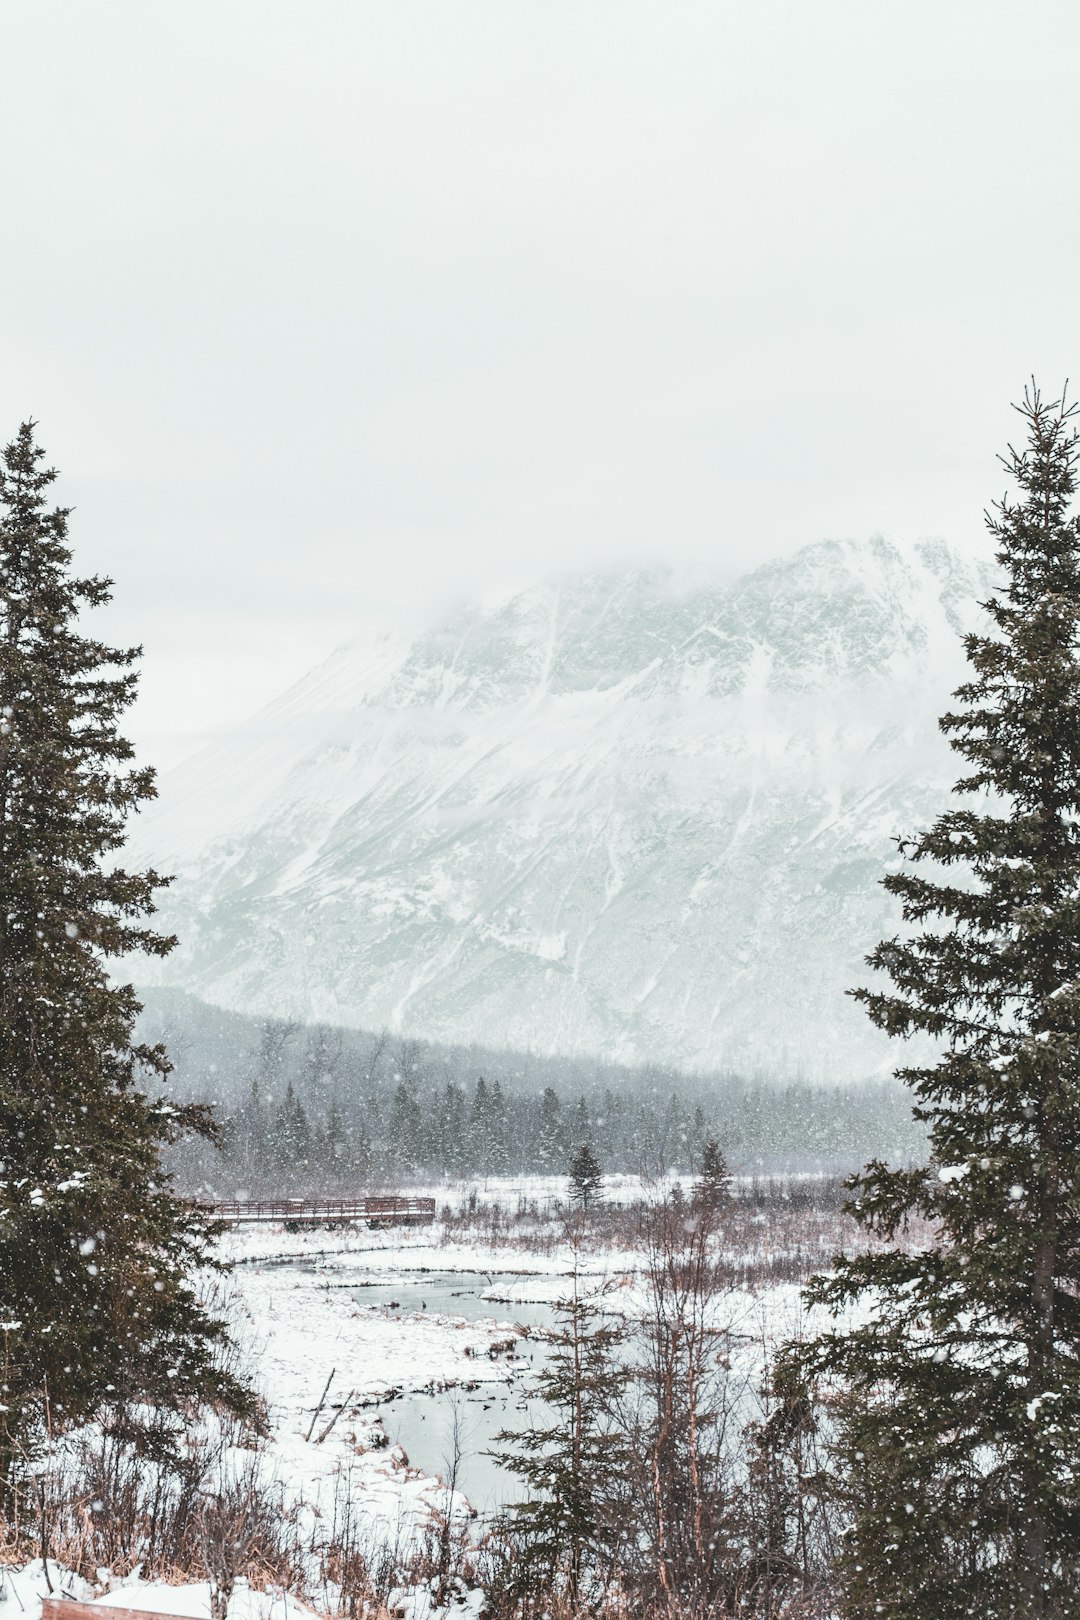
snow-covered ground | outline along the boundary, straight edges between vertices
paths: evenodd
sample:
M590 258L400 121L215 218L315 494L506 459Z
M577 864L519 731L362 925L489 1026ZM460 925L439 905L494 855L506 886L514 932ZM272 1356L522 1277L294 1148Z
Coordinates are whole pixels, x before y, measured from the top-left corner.
M543 1354L529 1339L551 1321L551 1308L573 1288L604 1295L604 1309L632 1320L648 1307L642 1251L610 1225L598 1224L592 1238L574 1238L555 1207L566 1183L535 1178L535 1182L436 1191L440 1216L430 1227L373 1231L360 1228L287 1232L282 1225L239 1226L222 1235L221 1256L233 1263L228 1309L247 1370L267 1402L271 1433L260 1451L236 1457L237 1468L254 1465L318 1536L347 1503L361 1540L368 1548L418 1546L440 1520L467 1529L475 1509L462 1490L449 1491L438 1476L442 1457L433 1444L441 1404L461 1400L487 1425L478 1448L526 1406L531 1357ZM797 1282L751 1291L733 1286L718 1300L734 1372L752 1401L767 1348L808 1325ZM156 1589L140 1588L137 1583L113 1587L110 1602L200 1617L209 1614L209 1589L205 1585L168 1588L168 1608ZM39 1563L20 1573L7 1572L0 1620L35 1620L45 1576ZM269 1598L240 1587L231 1599L232 1620L285 1620ZM412 1620L434 1620L426 1599L414 1593L395 1606ZM399 1441L410 1422L427 1452L412 1461ZM514 1226L489 1222L488 1213L494 1205L527 1212ZM770 1241L761 1228L732 1226L728 1241ZM81 1584L59 1576L54 1584L75 1596L91 1595ZM617 1190L624 1202L644 1192L634 1177ZM305 1612L289 1597L293 1617ZM334 1608L333 1592L320 1607Z
M398 1393L438 1391L454 1385L508 1382L522 1371L513 1349L521 1336L514 1305L536 1301L554 1303L567 1293L575 1258L568 1248L524 1254L467 1237L450 1243L438 1228L285 1232L282 1227L237 1227L222 1239L223 1254L235 1262L232 1314L237 1336L269 1406L276 1468L308 1500L318 1500L346 1472L374 1528L398 1535L444 1504L432 1479L417 1477L393 1442L392 1401ZM477 1320L448 1310L373 1308L361 1299L364 1287L436 1274L476 1273L489 1279L490 1317ZM629 1281L635 1262L631 1253L580 1257L579 1272L586 1287L601 1289L614 1280ZM330 1390L317 1418L314 1413L329 1379ZM319 1440L331 1418L334 1426Z
M134 1608L162 1615L191 1617L195 1620L210 1620L210 1582L174 1584L146 1580L136 1573L116 1583L108 1592L100 1594L86 1581L50 1560L47 1567L38 1559L18 1569L0 1566L0 1620L40 1620L43 1601L47 1596L97 1602L103 1608ZM284 1593L255 1591L241 1578L236 1584L229 1601L229 1620L317 1620L314 1611Z
M455 1234L437 1223L429 1228L285 1232L281 1227L240 1226L223 1237L222 1251L234 1264L234 1326L270 1408L275 1467L307 1500L317 1500L346 1472L374 1529L399 1535L443 1503L436 1482L411 1470L394 1438L394 1397L403 1394L508 1383L523 1376L521 1315L527 1305L554 1305L569 1294L576 1269L579 1289L604 1295L605 1309L633 1319L646 1305L639 1250L610 1244L574 1248L553 1229L547 1245L486 1242L475 1230ZM735 1288L723 1296L724 1323L734 1341L758 1347L797 1331L804 1314L796 1283L752 1292ZM491 1315L455 1310L437 1283L463 1273L483 1280L482 1298ZM430 1293L440 1308L415 1308L418 1278L431 1279ZM387 1285L400 1283L413 1306L386 1299ZM317 1417L315 1411L329 1379L329 1391ZM379 1304L364 1300L367 1287Z
M211 1620L211 1588L209 1582L166 1583L144 1579L137 1573L120 1580L108 1591L100 1594L86 1581L52 1560L46 1566L39 1558L20 1568L0 1566L0 1620L41 1620L43 1600L50 1597L94 1603L104 1609L130 1609L188 1620ZM252 1588L245 1579L239 1577L228 1601L228 1620L321 1620L319 1613L284 1591L262 1591ZM391 1594L389 1612L403 1620L440 1620L441 1612L423 1590ZM476 1590L459 1595L452 1606L456 1620L470 1620L483 1612L482 1594Z

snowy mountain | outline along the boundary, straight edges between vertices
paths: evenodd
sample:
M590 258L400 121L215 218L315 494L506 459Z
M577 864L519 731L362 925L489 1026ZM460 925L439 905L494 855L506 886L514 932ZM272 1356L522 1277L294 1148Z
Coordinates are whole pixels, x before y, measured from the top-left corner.
M470 606L411 641L347 645L248 723L162 778L160 799L135 829L135 857L178 874L161 912L182 941L158 979L228 1007L520 1047L841 1079L883 1068L892 1056L843 991L866 976L861 957L897 920L877 881L893 856L890 838L931 818L958 772L935 722L964 667L959 638L991 586L987 563L935 541L907 547L877 540L819 543L724 586L686 586L658 571L542 584L495 605Z

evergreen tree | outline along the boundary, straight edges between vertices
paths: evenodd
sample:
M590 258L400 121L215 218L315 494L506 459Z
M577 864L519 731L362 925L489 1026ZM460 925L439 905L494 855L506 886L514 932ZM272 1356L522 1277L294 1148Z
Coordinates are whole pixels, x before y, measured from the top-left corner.
M4 1319L4 1402L0 1412L0 1471L9 1488L44 1427L90 1417L118 1396L166 1406L206 1395L244 1406L245 1392L214 1368L224 1330L201 1309L190 1278L209 1257L207 1226L174 1196L160 1162L161 1149L188 1131L211 1132L207 1110L168 1103L157 1084L170 1070L164 1049L133 1042L139 1004L131 987L110 981L106 963L135 952L165 955L174 943L145 924L162 879L154 871L131 873L114 864L128 814L154 795L153 772L130 765L134 751L118 730L119 718L134 698L138 649L117 650L79 633L82 614L110 600L109 580L72 576L66 510L47 506L52 480L28 422L0 457L0 1287Z
M714 1137L707 1137L702 1148L700 1173L694 1188L694 1204L700 1208L716 1209L729 1197L731 1177L720 1145Z
M539 1155L541 1163L545 1168L553 1168L563 1161L565 1145L561 1107L557 1093L550 1086L545 1088L540 1102L539 1145Z
M553 1414L551 1423L498 1433L495 1443L506 1448L494 1455L529 1486L529 1497L512 1508L509 1526L516 1550L510 1580L511 1596L526 1597L557 1591L573 1606L611 1582L617 1568L621 1517L618 1506L625 1493L627 1465L626 1440L612 1412L627 1375L617 1354L626 1332L601 1315L596 1306L581 1296L575 1271L572 1297L558 1308L558 1325L549 1340L550 1352L536 1381L535 1393Z
M1019 502L1003 501L988 520L1005 578L987 607L990 631L965 638L972 675L940 723L967 767L956 791L977 804L946 811L927 832L900 842L901 854L929 871L902 869L883 879L914 933L882 943L867 960L892 986L855 991L873 1021L892 1036L929 1036L941 1049L939 1060L900 1069L928 1131L932 1160L922 1170L900 1171L875 1160L853 1184L852 1212L868 1231L891 1240L917 1219L931 1242L842 1260L832 1278L816 1279L811 1297L840 1310L870 1294L869 1321L788 1353L788 1362L847 1390L837 1442L854 1512L843 1563L850 1614L950 1620L957 1616L1066 1618L1080 1614L1080 964L1080 519L1068 516L1079 454L1070 412L1031 393L1021 406L1029 442L1006 461L1021 491Z
M447 1086L441 1102L440 1117L441 1129L442 1161L445 1172L452 1177L459 1177L465 1174L471 1163L472 1156L466 1138L465 1096L461 1088L451 1082ZM432 1158L431 1148L435 1145L428 1140L424 1143L426 1160Z
M302 1174L308 1167L311 1150L311 1131L306 1112L296 1095L291 1081L289 1081L275 1121L273 1136L275 1155L279 1169L294 1179Z
M580 1142L591 1140L592 1136L592 1124L587 1103L584 1095L580 1095L573 1111L571 1128L572 1138Z
M486 1176L492 1172L494 1152L493 1114L491 1096L485 1079L482 1075L477 1081L474 1092L469 1129L469 1154L472 1167L478 1173Z
M337 1088L337 1083L342 1061L342 1047L341 1032L317 1026L309 1032L305 1057L306 1077L305 1093L309 1106L317 1117L324 1116Z
M422 1141L424 1136L420 1107L413 1089L403 1080L399 1079L395 1089L389 1126L390 1171L395 1171L399 1169L414 1170L419 1166L423 1150Z
M571 1160L568 1171L570 1200L585 1209L598 1200L602 1187L603 1171L590 1143L585 1143L577 1151Z
M496 1079L492 1085L490 1099L491 1143L491 1173L495 1175L506 1174L510 1167L510 1156L507 1105L500 1081Z

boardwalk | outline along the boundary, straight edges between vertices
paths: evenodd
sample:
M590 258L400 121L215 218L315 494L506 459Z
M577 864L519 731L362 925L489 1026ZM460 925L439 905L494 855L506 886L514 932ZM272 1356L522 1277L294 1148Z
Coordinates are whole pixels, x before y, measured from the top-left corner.
M288 1228L307 1226L337 1226L363 1222L375 1226L428 1224L434 1220L436 1205L434 1198L357 1195L338 1199L297 1199L197 1201L198 1207L216 1218L232 1224L253 1223L283 1223Z

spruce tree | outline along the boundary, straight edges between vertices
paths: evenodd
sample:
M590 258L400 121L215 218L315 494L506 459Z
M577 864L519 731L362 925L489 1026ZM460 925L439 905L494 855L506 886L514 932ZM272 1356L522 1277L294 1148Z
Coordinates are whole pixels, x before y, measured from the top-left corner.
M492 1085L490 1096L490 1112L492 1149L491 1172L496 1175L506 1174L510 1166L508 1135L507 1105L500 1082L497 1078Z
M414 1171L422 1161L425 1149L425 1134L430 1142L431 1128L425 1133L422 1113L414 1089L403 1080L399 1080L394 1093L389 1129L390 1169ZM431 1127L437 1126L437 1119L431 1119Z
M467 1139L465 1098L463 1090L450 1081L441 1100L442 1152L442 1171L451 1177L460 1178L468 1172L472 1157ZM425 1156L430 1159L430 1145L424 1142Z
M474 1089L468 1133L468 1147L470 1160L473 1170L481 1176L491 1174L493 1154L491 1101L486 1079L480 1075Z
M602 1186L603 1170L590 1143L585 1143L577 1151L571 1160L569 1168L569 1195L572 1202L580 1204L585 1210L599 1198Z
M32 1456L43 1430L90 1417L122 1399L169 1406L205 1396L243 1408L248 1398L215 1364L224 1329L202 1311L191 1277L210 1258L207 1223L173 1196L160 1151L186 1131L211 1132L207 1111L168 1103L157 1084L170 1069L163 1047L136 1044L133 1031L140 1007L131 986L111 981L106 963L133 953L166 954L173 942L146 925L161 877L115 865L127 815L155 793L152 770L132 766L133 752L117 725L135 693L137 649L115 650L81 633L82 615L109 600L110 580L72 575L67 510L47 505L52 480L28 422L0 455L0 1295L4 1317L0 1457L3 1484L9 1491Z
M578 1099L573 1112L572 1122L570 1126L573 1137L580 1142L590 1140L592 1135L592 1125L586 1100L582 1094Z
M694 1204L700 1208L714 1210L727 1200L730 1194L731 1177L723 1153L717 1140L711 1136L706 1138L702 1148L700 1173L694 1187Z
M279 1173L287 1175L294 1186L307 1181L309 1175L312 1146L312 1135L307 1113L297 1096L290 1080L277 1113L273 1129L273 1147Z
M549 1171L562 1159L565 1151L565 1139L560 1101L556 1092L549 1085L543 1092L540 1105L538 1156L543 1166Z
M536 1380L535 1394L551 1414L549 1423L496 1434L496 1443L506 1449L494 1453L506 1468L525 1482L528 1497L512 1507L503 1527L515 1549L509 1578L510 1595L518 1598L557 1593L573 1607L582 1599L598 1597L616 1576L624 1513L628 1450L616 1413L618 1396L628 1376L620 1354L626 1331L581 1294L575 1268L572 1297L559 1306L557 1326L549 1339L549 1354Z
M1079 452L1070 410L1030 392L1021 407L1028 443L1005 460L1021 493L1000 503L988 519L1004 581L987 605L989 631L965 637L971 675L940 724L966 765L956 791L966 801L899 846L908 864L883 879L912 931L881 943L867 961L892 983L854 992L876 1024L893 1037L928 1036L941 1055L899 1069L929 1135L930 1163L904 1171L874 1161L852 1184L851 1211L868 1232L891 1241L909 1230L912 1245L843 1259L832 1276L814 1281L810 1297L839 1311L856 1304L867 1319L788 1353L786 1364L842 1389L836 1445L853 1512L842 1565L848 1614L937 1619L1080 1616L1080 519L1069 515Z

